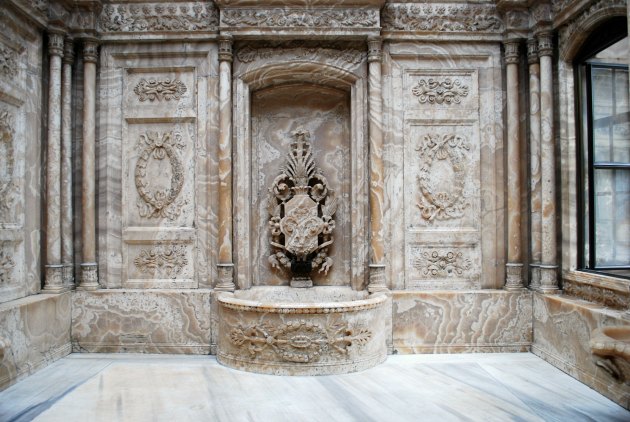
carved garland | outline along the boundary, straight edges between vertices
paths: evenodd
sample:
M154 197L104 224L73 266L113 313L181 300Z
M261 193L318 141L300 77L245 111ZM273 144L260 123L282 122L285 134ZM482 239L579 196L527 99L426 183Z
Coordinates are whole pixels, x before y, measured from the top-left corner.
M236 54L239 61L243 63L250 63L260 59L271 59L269 58L285 55L290 55L294 58L298 59L313 58L314 56L321 55L332 60L341 60L351 64L360 64L366 59L367 55L365 52L355 49L308 48L306 47L298 48L259 48L257 49L247 46L238 50Z
M105 5L98 21L99 29L104 32L144 32L151 31L160 32L183 31L203 31L214 30L218 25L218 13L212 2L201 2L199 3L185 3L178 6L171 4L152 4L148 3L138 4L129 4Z
M221 11L221 24L226 26L243 27L333 27L351 28L356 27L362 28L378 26L379 18L378 10L360 10L351 9L347 10L311 9L308 12L276 8L278 9L231 9Z
M141 199L137 204L140 216L150 218L167 218L173 221L181 212L182 203L175 202L182 189L184 182L184 171L182 161L177 151L184 148L180 135L172 132L161 133L149 131L139 137L138 147L141 151L135 167L135 184ZM165 190L156 189L152 191L150 187L150 182L147 178L147 167L151 158L158 161L168 158L172 171L170 188Z
M246 327L240 326L230 331L230 340L236 346L247 352L253 357L269 349L284 361L298 363L307 363L317 361L323 355L331 353L347 355L351 346L363 346L369 342L373 335L371 331L363 328L355 330L349 328L348 324L334 323L329 325L324 328L314 323L302 320L284 324L275 327L267 323Z
M150 79L149 80L143 79L134 87L134 92L139 98L141 102L148 100L152 102L156 100L160 101L179 100L183 94L187 91L187 88L183 82L179 80L174 80L166 79L162 80Z
M135 265L141 273L152 275L156 275L170 277L179 273L187 265L188 261L185 247L178 245L169 247L161 245L153 248L141 250L139 254L134 261Z
M430 221L437 219L449 219L462 217L464 208L470 205L464 190L467 170L467 155L470 149L469 141L463 136L451 134L446 135L428 134L423 137L423 143L415 150L420 152L422 163L418 179L421 194L418 206L424 219ZM454 175L451 186L450 192L435 191L436 177L432 169L435 160L448 160L452 168Z
M419 80L416 86L412 88L412 94L417 97L420 103L439 104L457 104L461 103L461 98L467 96L469 91L468 86L462 84L460 80L456 79L446 78L443 80L438 80L433 78L425 79L424 78Z
M427 251L422 252L419 257L416 257L414 261L414 267L418 269L423 275L431 277L455 277L464 275L464 273L472 268L472 264L470 259L464 258L462 252L454 251L439 251L435 250L431 252Z
M504 29L504 24L494 6L451 5L403 4L387 4L384 8L382 14L382 24L383 30L396 30L430 32L480 32L501 34Z
M0 211L6 211L10 206L12 197L10 196L15 162L14 151L14 121L13 116L7 109L0 109L0 147L4 145L4 149L0 151L4 155L3 160L6 164L4 171L0 172Z

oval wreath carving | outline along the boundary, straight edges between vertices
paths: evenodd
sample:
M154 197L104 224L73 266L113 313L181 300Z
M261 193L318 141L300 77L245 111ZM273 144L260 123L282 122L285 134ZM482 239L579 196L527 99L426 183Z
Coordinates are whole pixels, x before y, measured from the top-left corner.
M135 168L135 184L139 195L141 199L138 203L140 217L153 218L167 218L173 221L181 212L182 204L177 199L182 189L184 182L184 171L182 161L176 149L183 149L184 145L181 140L181 135L171 132L166 132L162 134L158 132L147 131L145 134L141 135L138 145L141 150ZM150 182L147 178L147 167L151 158L161 161L167 158L171 166L172 172L170 187L166 189L151 189Z

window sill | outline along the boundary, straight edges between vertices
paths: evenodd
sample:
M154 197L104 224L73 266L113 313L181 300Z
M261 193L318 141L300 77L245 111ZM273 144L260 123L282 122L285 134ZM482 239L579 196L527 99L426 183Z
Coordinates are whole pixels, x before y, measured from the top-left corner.
M566 271L562 273L563 283L563 289L565 293L570 296L575 296L581 299L600 304L613 309L625 310L630 307L630 281L626 279L585 271Z

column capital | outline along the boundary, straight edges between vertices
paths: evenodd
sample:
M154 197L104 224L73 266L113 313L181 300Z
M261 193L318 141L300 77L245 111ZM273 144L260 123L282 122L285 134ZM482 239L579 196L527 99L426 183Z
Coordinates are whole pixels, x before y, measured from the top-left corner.
M233 37L229 35L219 35L219 61L233 62L233 47L232 49L233 41Z
M511 39L503 42L504 46L504 55L506 64L519 64L519 55L520 39Z
M528 64L534 64L538 63L538 42L535 38L531 38L527 40L527 54Z
M63 59L63 63L72 65L74 62L74 46L73 39L69 37L65 38L64 46Z
M98 58L98 43L96 39L88 38L83 40L83 58L84 62L91 63L96 63Z
M64 41L65 35L63 31L59 30L50 30L48 33L48 51L51 56L58 56L63 57L64 53L63 51L64 47Z
M368 50L368 62L382 61L382 38L377 36L367 38Z
M539 56L552 56L553 52L553 37L551 32L542 32L537 34L538 44Z

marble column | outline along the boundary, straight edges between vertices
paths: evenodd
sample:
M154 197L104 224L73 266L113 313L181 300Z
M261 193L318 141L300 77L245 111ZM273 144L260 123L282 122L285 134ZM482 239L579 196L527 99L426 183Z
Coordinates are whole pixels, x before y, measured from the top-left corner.
M64 34L60 32L50 32L49 37L49 87L48 110L47 154L46 177L46 258L44 290L48 292L61 292L66 290L63 281L63 267L61 263L61 194L60 190L61 184L61 126L62 120L61 109L62 62L64 42Z
M218 236L218 281L215 289L221 291L234 291L235 287L234 280L234 270L232 248L232 132L232 93L231 89L232 81L231 77L233 56L232 49L232 38L227 36L221 36L219 40L219 144L218 149L219 187L218 191L219 199L218 219L219 223Z
M378 37L368 38L368 55L369 71L368 80L369 131L370 191L369 201L370 207L370 255L368 292L388 291L385 279L383 232L384 175L383 154L382 103L382 76L381 72L382 54L382 40Z
M521 204L520 169L521 161L519 153L520 136L519 117L519 81L518 77L519 59L519 40L509 40L504 42L505 52L507 96L507 160L506 164L507 180L507 257L505 290L515 290L524 288L522 273L521 228Z
M72 39L66 38L64 49L62 76L62 86L61 90L62 100L61 145L61 260L63 267L63 284L69 288L74 288L73 231L72 185L72 91L72 67L74 59L74 47Z
M96 64L98 56L98 45L94 39L86 39L83 44L84 85L83 90L83 117L82 174L82 248L81 281L77 289L88 290L94 290L99 288L96 257L96 211L95 204L96 192L95 188L96 182L95 127L96 73Z
M528 40L527 45L527 53L529 68L529 96L530 106L529 115L530 131L529 135L530 151L530 230L531 252L531 261L530 265L531 275L530 287L533 289L538 289L540 284L541 240L541 181L540 158L540 68L538 56L538 44L537 39L533 38Z
M555 178L555 148L553 98L553 80L552 57L553 53L552 36L550 32L538 34L538 45L540 61L540 75L541 141L541 169L542 181L541 185L542 213L541 217L542 223L541 284L540 291L548 293L552 293L558 290L557 269L557 258L555 192L556 185Z

